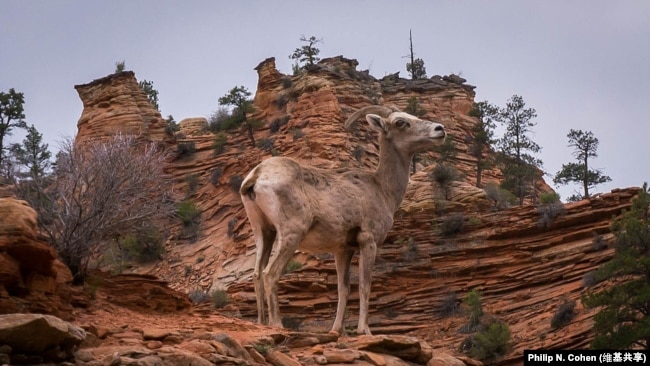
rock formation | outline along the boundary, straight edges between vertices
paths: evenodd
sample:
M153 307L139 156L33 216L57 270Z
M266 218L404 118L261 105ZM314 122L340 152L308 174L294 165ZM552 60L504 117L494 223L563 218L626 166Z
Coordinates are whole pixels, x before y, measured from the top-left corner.
M53 248L38 236L36 212L26 202L12 198L0 198L0 211L2 215L0 222L0 314L18 312L39 312L58 313L60 306L56 295L62 286L73 279L68 268L59 261Z
M0 316L0 344L6 352L0 352L0 364L41 364L47 362L57 362L74 360L74 350L86 337L85 330L51 315L33 314L7 314Z
M83 111L77 125L78 129L76 141L81 142L92 139L104 139L118 133L137 136L143 139L153 141L169 141L171 137L166 133L166 123L157 109L150 103L146 94L138 84L134 73L130 71L125 71L109 75L86 84L75 86L83 105Z
M208 125L208 120L204 117L195 117L191 118L185 118L179 122L179 132L186 136L200 134L206 132Z
M251 364L412 364L476 364L459 353L459 346L467 335L457 332L468 321L462 313L442 317L440 309L452 299L457 307L471 289L481 290L485 312L508 323L513 336L513 349L499 364L520 364L524 348L586 348L592 336L593 310L583 308L579 296L593 288L582 279L613 255L610 219L629 206L636 189L621 189L567 205L554 216L542 222L542 208L532 205L495 210L482 189L474 187L476 162L465 141L475 120L466 115L474 100L473 86L454 74L413 81L394 74L378 79L357 68L357 61L340 57L327 58L299 75L284 75L276 69L273 57L256 66L259 77L252 118L267 122L254 132L259 147L251 148L243 131L227 131L224 152L214 153L214 135L192 126L181 143L193 145L192 154L181 154L167 167L179 198L193 201L201 211L201 220L195 233L189 235L178 219L169 223L171 231L164 260L132 269L141 274L109 278L85 311L75 312L75 322L89 333L76 357L77 362L116 364L214 363ZM255 165L270 155L290 156L323 168L356 167L373 169L377 162L376 138L363 123L358 123L353 133L344 132L342 124L346 117L366 104L394 104L404 109L413 97L425 111L424 117L444 123L459 152L451 162L465 177L451 185L443 196L429 177L438 154L422 156L389 236L379 251L372 289L370 326L377 337L328 339L322 332L330 328L336 308L336 278L332 256L295 253L303 268L284 275L280 284L281 311L295 331L272 329L247 321L256 319L254 290L250 281L256 251L237 191L239 181ZM119 73L76 87L84 104L77 140L102 139L118 130L153 140L167 140L162 117L151 110L132 73ZM166 284L184 293L225 289L232 303L216 312L233 316L229 319L200 304L188 310L186 298L166 288ZM564 328L552 329L549 320L563 300L577 300L576 317ZM18 261L0 248L0 271L7 293L30 281L2 271ZM500 182L501 173L495 168L484 171L483 183ZM161 310L173 312L173 320L162 315ZM358 306L358 299L351 297L350 306ZM147 300L136 301L140 290ZM541 192L551 189L540 181ZM353 268L353 288L358 281ZM357 322L352 316L345 324Z

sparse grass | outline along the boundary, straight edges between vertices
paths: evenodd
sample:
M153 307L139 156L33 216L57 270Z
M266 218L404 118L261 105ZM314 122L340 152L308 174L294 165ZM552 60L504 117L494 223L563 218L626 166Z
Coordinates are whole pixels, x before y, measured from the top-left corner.
M283 272L283 274L287 274L295 271L301 269L303 265L299 262L294 259L291 259L287 264Z
M228 140L228 136L224 133L220 132L216 134L212 144L213 152L214 150L214 155L217 156L225 152Z
M599 251L604 249L607 248L607 243L603 237L602 235L595 235L593 240L592 243L592 250L595 251Z
M302 129L297 128L292 130L293 141L296 141L301 138L305 136L305 134Z
M184 176L183 180L188 186L188 196L194 194L196 191L198 187L199 183L199 176L196 174L188 174Z
M291 88L292 86L292 81L291 77L287 76L286 76L282 78L282 87L285 89Z
M253 347L256 351L262 355L266 355L268 352L272 347L272 346L268 344L263 344L257 343L253 345Z
M274 145L275 139L271 138L264 138L256 141L256 146L261 149L265 151L269 152L273 149Z
M540 214L540 218L538 221L538 227L546 229L550 228L557 217L565 213L565 209L563 203L554 203L541 205L537 208L537 212Z
M287 124L291 116L287 115L286 116L275 118L269 125L269 129L270 133L274 133L278 132L281 127Z
M457 294L454 292L448 292L444 297L438 311L442 317L449 317L458 314L460 311L459 300Z
M283 317L282 320L282 324L284 328L289 329L295 331L299 331L302 322L300 319L293 317Z
M591 271L584 274L582 280L583 286L588 288L596 285L600 282L597 276L596 271Z
M210 300L210 296L207 292L200 289L194 289L189 292L188 295L192 303L197 304L204 302L206 302Z
M210 178L210 180L213 186L218 186L220 177L221 177L223 173L223 169L220 167L216 167L212 172Z
M355 149L353 150L352 155L358 162L361 162L362 159L365 155L365 149L360 145L356 145Z
M570 323L576 314L574 310L576 303L575 301L569 301L565 299L559 306L557 310L551 319L551 327L555 329L560 328Z
M238 193L244 178L238 175L234 175L230 177L229 183L232 191L236 193Z
M234 229L238 221L236 217L235 217L228 222L228 229L227 236L231 238L233 237L234 233Z

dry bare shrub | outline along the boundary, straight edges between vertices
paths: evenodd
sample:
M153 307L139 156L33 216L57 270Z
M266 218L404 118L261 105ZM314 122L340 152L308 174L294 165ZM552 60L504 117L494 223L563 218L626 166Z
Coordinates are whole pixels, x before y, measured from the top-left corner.
M38 199L30 202L39 214L41 227L62 259L70 268L78 284L85 276L90 256L111 242L155 228L162 232L162 220L171 214L174 202L169 198L172 184L163 171L168 154L155 143L143 143L130 136L116 135L105 141L92 141L76 145L72 139L65 140L61 145L52 177L47 184L38 187Z

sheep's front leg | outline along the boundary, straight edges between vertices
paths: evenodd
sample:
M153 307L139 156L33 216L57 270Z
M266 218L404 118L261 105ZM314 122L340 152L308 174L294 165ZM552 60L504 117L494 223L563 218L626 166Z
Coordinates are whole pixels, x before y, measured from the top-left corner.
M290 233L285 235L278 233L276 244L276 250L271 256L268 264L264 270L263 277L266 297L269 310L269 325L282 328L282 323L280 315L278 295L277 296L279 279L288 262L292 257L296 250L300 241L304 235Z
M373 236L368 233L360 233L358 239L360 246L359 271L359 284L360 310L357 330L357 334L362 334L371 335L371 334L368 324L368 319L369 303L372 279L372 273L377 250L377 246Z
M335 253L335 261L337 274L338 302L336 316L330 333L341 334L343 329L343 322L347 303L350 291L350 269L351 261L354 255L354 251L345 250L341 252Z

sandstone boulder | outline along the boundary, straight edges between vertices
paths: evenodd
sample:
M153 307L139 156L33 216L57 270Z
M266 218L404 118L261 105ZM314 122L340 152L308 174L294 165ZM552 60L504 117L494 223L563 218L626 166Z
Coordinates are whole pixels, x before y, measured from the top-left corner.
M200 134L207 130L208 124L208 120L204 117L195 117L191 118L185 118L179 122L179 132L187 136L195 135L196 134Z
M51 293L55 292L57 284L57 269L63 273L65 266L55 265L56 255L54 249L37 237L37 216L35 211L24 201L11 198L0 198L0 210L3 216L0 222L0 294L12 295L28 293L32 291Z
M35 314L6 314L0 316L0 345L9 345L12 350L12 357L16 355L39 357L44 361L59 361L68 359L72 357L74 348L86 338L86 332L80 328L51 315Z

